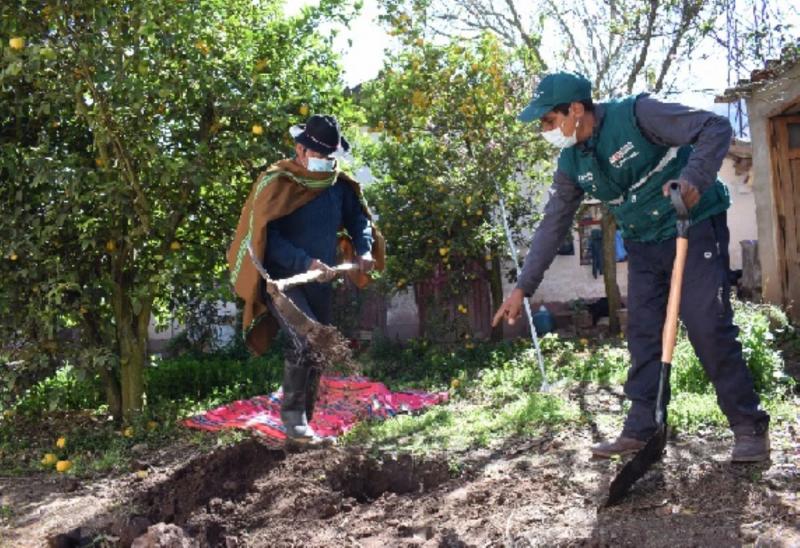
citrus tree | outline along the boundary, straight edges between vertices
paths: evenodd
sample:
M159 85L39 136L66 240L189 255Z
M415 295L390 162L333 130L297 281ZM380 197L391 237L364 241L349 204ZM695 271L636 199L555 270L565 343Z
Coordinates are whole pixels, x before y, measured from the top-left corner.
M506 49L489 33L479 40L463 44L456 41L438 44L424 40L423 11L404 11L401 4L388 11L389 32L399 37L403 47L387 60L380 77L364 87L362 99L375 140L366 157L379 180L369 187L371 202L378 212L390 247L387 276L397 288L436 279L446 299L455 299L457 312L467 315L467 303L458 301L473 278L489 279L494 306L502 300L500 260L508 250L499 209L500 197L504 199L517 235L525 222L534 221L530 200L535 176L542 168L546 152L531 139L530 130L514 119L526 103L526 72L533 68L530 60Z
M143 376L150 318L197 296L229 295L226 280L224 253L255 172L289 151L288 127L316 110L347 111L341 91L340 70L328 40L316 32L321 22L347 16L346 0L327 0L293 18L284 17L280 0L211 0L89 1L22 0L0 5L0 199L4 213L0 221L0 335L5 368L0 371L6 386L20 386L22 377L34 377L67 356L76 364L102 376L113 415L128 417L143 404Z

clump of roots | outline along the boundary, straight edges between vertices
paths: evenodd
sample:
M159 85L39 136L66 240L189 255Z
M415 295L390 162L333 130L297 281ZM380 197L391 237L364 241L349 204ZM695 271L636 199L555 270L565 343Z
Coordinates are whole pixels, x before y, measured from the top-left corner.
M273 283L267 282L267 289L276 310L281 316L285 324L291 327L295 336L306 341L313 360L323 371L335 370L347 374L355 374L360 373L359 366L353 358L352 351L348 342L336 327L324 325L308 317Z

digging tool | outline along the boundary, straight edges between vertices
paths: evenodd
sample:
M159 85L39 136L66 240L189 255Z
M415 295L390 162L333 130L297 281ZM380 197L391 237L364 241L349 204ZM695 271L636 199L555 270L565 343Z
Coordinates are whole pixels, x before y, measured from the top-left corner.
M260 262L251 245L248 245L248 252L255 267L265 281L267 292L271 298L276 313L280 315L284 322L290 329L289 336L306 340L312 353L320 363L328 365L341 364L356 372L358 368L352 359L352 355L348 342L334 326L324 325L310 318L293 303L284 293L289 288L308 283L325 280L327 274L321 270L315 270L299 274L286 279L276 280L271 278ZM345 263L332 268L337 274L358 268L355 264Z
M608 507L617 504L624 498L630 488L653 464L661 459L666 445L667 437L665 392L668 386L672 359L677 336L679 310L684 268L688 247L688 231L690 224L688 210L681 197L679 184L672 182L669 189L670 197L678 216L677 225L676 252L672 272L666 317L662 332L662 353L655 412L656 431L641 450L622 468L610 485L608 498L604 506Z
M526 316L528 322L532 340L536 353L538 366L542 377L542 381L540 387L540 391L544 392L548 392L550 388L547 382L543 358L537 335L536 329L533 323L533 315L531 309L529 300L526 298L523 303ZM496 188L499 198L499 202L504 229L511 256L517 271L521 268L518 253L513 238L508 220L507 212L504 198L499 185L495 183Z
M325 276L322 270L313 270L307 272L301 273L291 277L283 279L275 280L274 283L279 291L284 292L293 287L304 284L319 281ZM353 263L343 263L331 268L338 276L338 274L354 270L359 267Z

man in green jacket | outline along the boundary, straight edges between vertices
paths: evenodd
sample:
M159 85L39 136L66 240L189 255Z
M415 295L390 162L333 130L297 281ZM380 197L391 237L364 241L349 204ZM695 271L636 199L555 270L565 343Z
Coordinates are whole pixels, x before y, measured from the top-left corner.
M543 138L561 150L544 217L536 230L516 287L494 316L494 326L506 318L511 325L519 317L524 299L533 295L571 227L573 218L585 194L602 201L614 212L628 252L628 345L632 360L624 390L632 403L621 434L614 440L593 446L592 453L599 458L638 452L655 430L654 412L661 352L661 336L675 251L676 215L667 194L668 183L677 181L690 212L689 248L683 284L680 315L696 352L716 390L719 404L735 434L732 462L755 462L769 459L768 415L762 410L739 344L730 301L727 211L730 201L726 188L716 176L731 141L731 128L728 119L678 104L662 103L644 94L598 104L592 103L590 82L578 74L559 72L543 77L532 100L518 118L524 122L540 121Z

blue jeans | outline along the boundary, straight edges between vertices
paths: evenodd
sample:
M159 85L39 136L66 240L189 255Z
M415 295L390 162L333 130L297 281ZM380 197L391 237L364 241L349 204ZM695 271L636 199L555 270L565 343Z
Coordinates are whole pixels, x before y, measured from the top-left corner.
M725 212L692 226L689 231L689 244L681 297L680 317L686 327L689 339L716 391L718 403L735 433L761 434L767 430L770 416L760 408L759 398L754 389L752 377L743 357L741 345L737 339L738 329L733 322L733 312L730 301L729 261L728 250L729 235ZM661 340L675 251L675 239L656 243L624 242L629 254L628 305L628 346L633 361L623 390L632 403L622 432L624 436L645 440L655 432L654 415L662 348ZM667 388L666 403L670 399Z

